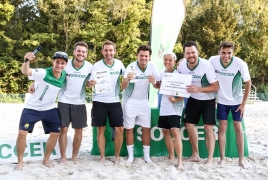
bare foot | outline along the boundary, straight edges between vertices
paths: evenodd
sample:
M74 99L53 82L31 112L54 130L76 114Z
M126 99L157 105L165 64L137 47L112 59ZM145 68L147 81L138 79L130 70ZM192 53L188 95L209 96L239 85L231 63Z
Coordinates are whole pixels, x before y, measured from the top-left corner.
M102 156L99 162L102 164L106 163L105 162L105 157L102 158Z
M50 168L53 166L49 161L42 161L42 164L47 167Z
M120 157L115 157L115 164L119 164L120 161Z
M186 162L199 162L200 161L200 157L196 155L194 155L190 156L190 157L186 159Z
M178 162L178 168L176 169L180 170L183 170L184 166L183 168L183 165L181 161L179 164Z
M175 157L174 156L170 156L169 154L168 159L171 160L175 160Z
M76 165L78 162L76 158L72 158L71 161Z
M14 167L13 171L22 171L23 165L24 164L17 164L15 168Z
M244 169L250 169L249 165L248 167L244 162L239 162L239 166L240 166Z
M220 162L219 160L218 165L225 165L226 163L225 159L220 159Z
M208 159L206 163L205 162L205 166L210 167L214 166L213 165L213 159Z
M65 166L67 165L67 160L65 159L60 159L60 162L59 163Z

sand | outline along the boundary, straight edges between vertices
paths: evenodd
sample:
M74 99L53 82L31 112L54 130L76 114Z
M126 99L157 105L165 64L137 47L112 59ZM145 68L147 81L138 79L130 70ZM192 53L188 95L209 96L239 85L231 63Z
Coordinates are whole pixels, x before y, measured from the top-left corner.
M253 180L258 179L268 179L268 161L267 154L268 122L268 102L259 102L246 105L245 118L246 131L248 140L248 146L250 155L244 159L250 169L242 169L238 164L238 158L227 158L227 162L225 166L217 166L218 158L214 158L214 166L209 168L204 165L205 159L202 159L199 163L184 162L184 170L179 171L176 169L177 161L171 161L164 157L152 157L153 163L148 164L141 158L135 158L134 164L125 164L126 157L121 157L120 164L116 165L112 162L114 157L107 157L104 164L99 164L99 156L93 156L89 154L92 146L92 131L91 127L85 128L83 132L83 141L78 155L79 163L76 165L69 161L67 166L63 166L56 160L51 160L54 166L50 168L43 166L40 161L32 161L24 163L23 171L20 172L12 171L16 164L8 163L0 163L0 179L65 179L127 179L189 179L193 180L206 179L233 179ZM16 139L19 120L21 112L23 108L23 104L0 104L0 138L11 138ZM35 125L34 133L28 134L28 138L42 136L44 136L41 122ZM69 129L68 135L73 136L73 130ZM87 104L88 113L91 105ZM90 117L88 123L90 126Z

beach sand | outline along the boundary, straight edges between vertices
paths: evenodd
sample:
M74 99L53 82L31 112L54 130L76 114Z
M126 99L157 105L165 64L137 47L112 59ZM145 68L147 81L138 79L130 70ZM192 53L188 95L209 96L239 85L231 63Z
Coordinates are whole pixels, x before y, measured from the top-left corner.
M202 159L199 163L184 162L184 169L179 171L176 168L178 162L168 160L167 157L152 157L153 163L145 163L142 158L135 158L134 164L125 164L126 157L121 157L119 164L115 165L113 162L113 157L107 157L104 164L99 164L99 156L93 156L89 154L92 146L92 130L90 126L83 130L83 141L78 155L79 163L76 165L69 161L67 167L58 163L58 160L51 160L54 166L50 168L43 166L40 161L32 161L24 163L23 171L19 172L13 170L16 164L10 163L0 163L0 179L62 179L66 180L73 179L135 179L186 179L197 180L201 179L205 180L216 179L220 180L223 179L241 179L245 180L268 179L268 162L267 151L268 129L268 102L258 102L253 104L247 104L244 118L245 122L248 144L249 151L250 155L244 159L250 169L242 169L238 164L238 158L227 158L227 164L223 166L217 166L218 158L214 158L214 166L209 168L204 165L206 159ZM0 104L0 138L11 138L16 139L18 126L20 115L24 105L22 104ZM35 125L34 133L28 134L27 138L45 136L40 122ZM73 136L74 131L70 128L68 135ZM87 105L88 112L90 112L91 103ZM88 119L88 125L92 124L89 117Z

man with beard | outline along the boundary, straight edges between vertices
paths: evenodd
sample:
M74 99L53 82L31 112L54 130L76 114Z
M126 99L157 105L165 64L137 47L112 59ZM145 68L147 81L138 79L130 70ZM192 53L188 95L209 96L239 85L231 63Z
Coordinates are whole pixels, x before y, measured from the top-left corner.
M67 143L67 134L70 123L72 123L72 128L74 128L73 146L72 157L71 159L76 165L77 161L77 155L81 144L82 138L82 132L84 127L87 127L87 112L85 104L85 92L86 84L90 77L92 68L92 64L86 61L85 58L87 57L88 49L88 45L84 42L77 42L74 46L74 52L73 50L74 59L70 60L65 68L66 74L66 80L60 92L58 100L58 109L61 121L61 125L59 139L59 143L61 156L60 163L66 165L67 163L66 151ZM33 83L30 87L29 92L33 93L34 91Z
M74 52L73 50L74 59L70 60L67 65L65 69L66 73L66 82L60 92L58 106L59 113L61 121L61 128L59 138L59 143L61 155L60 163L66 164L67 162L66 156L67 138L67 134L70 123L71 123L75 133L73 139L73 144L72 157L71 159L76 165L77 161L77 156L79 149L81 145L83 128L87 127L87 112L85 104L85 100L86 84L90 77L92 68L92 64L85 60L87 56L88 52L88 45L84 42L77 42L74 46Z
M218 84L214 69L211 63L208 61L199 57L198 56L198 48L197 44L193 41L189 41L183 44L183 51L185 59L179 65L177 69L179 73L192 75L192 84L185 89L190 93L190 97L188 100L185 111L185 126L188 132L189 138L192 148L192 155L186 160L192 162L198 162L200 159L198 148L198 136L197 131L195 128L195 124L198 124L201 114L203 119L206 136L206 144L208 152L208 157L206 165L213 165L213 156L215 144L215 136L213 131L213 127L216 123L215 110L215 93L218 89Z
M93 65L92 72L92 76L90 77L90 81L89 86L95 86L96 82L94 78L94 71L107 71L110 73L110 77L111 87L110 91L98 93L94 90L93 96L92 111L92 126L97 128L98 133L97 137L98 145L101 157L99 162L104 163L105 161L105 142L106 140L104 134L106 127L107 116L109 118L110 126L115 128L115 136L114 140L115 152L115 163L119 163L119 156L123 140L123 133L124 129L123 124L123 114L119 96L120 90L120 78L124 73L125 69L123 64L120 60L113 58L116 52L116 48L115 44L111 41L105 41L103 45L101 51L103 55L104 59L97 62Z
M233 55L234 51L234 43L226 41L221 43L219 50L219 55L213 56L208 60L213 64L219 83L218 100L217 106L218 112L217 116L220 121L219 128L219 141L220 157L219 165L225 165L225 149L226 137L225 135L227 127L229 110L231 110L233 118L235 133L236 131L236 138L239 156L239 166L245 169L244 158L244 138L242 126L242 119L244 112L246 102L250 91L251 85L251 81L249 72L247 64L241 59ZM242 89L242 78L246 85L245 92L243 96Z

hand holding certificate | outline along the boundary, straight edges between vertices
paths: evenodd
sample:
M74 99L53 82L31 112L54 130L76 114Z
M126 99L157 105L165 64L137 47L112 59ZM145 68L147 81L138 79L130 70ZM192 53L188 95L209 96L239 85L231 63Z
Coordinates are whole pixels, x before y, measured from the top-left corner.
M111 90L110 73L108 70L103 70L105 71L93 71L94 79L96 81L95 88L95 93L98 94L108 92Z
M191 94L187 92L186 87L187 85L191 85L192 77L192 75L181 74L175 73L165 73L162 80L159 94L164 94L169 95L183 97L189 97L190 95Z

